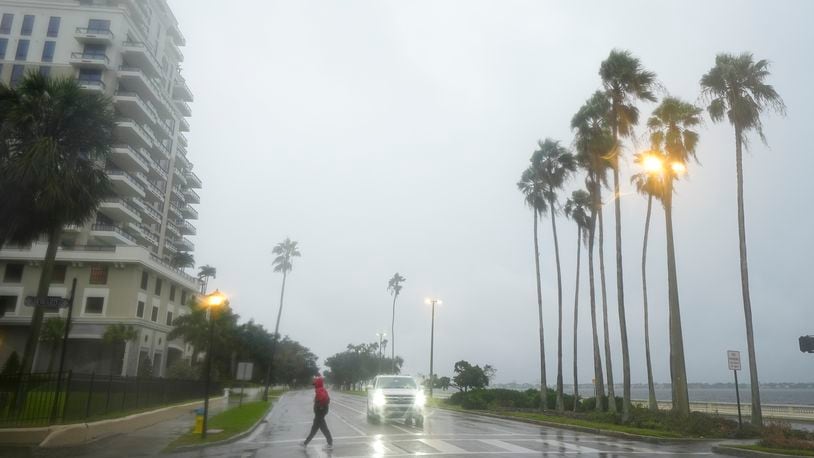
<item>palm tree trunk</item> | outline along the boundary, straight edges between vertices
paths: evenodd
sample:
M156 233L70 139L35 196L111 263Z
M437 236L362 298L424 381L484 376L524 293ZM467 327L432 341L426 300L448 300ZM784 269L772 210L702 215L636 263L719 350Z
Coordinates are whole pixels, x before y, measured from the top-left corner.
M562 295L562 288L561 271L556 223L555 203L553 199L549 199L549 204L555 252L555 257L557 276L558 306L558 343L557 354L556 409L560 412L564 412L563 374L562 361L563 357L562 346L562 337L563 333L562 324L563 318Z
M665 179L666 185L664 203L667 237L668 285L669 312L670 318L670 353L673 399L673 410L681 416L689 416L689 402L682 329L681 323L675 254L674 239L672 219L672 195L673 189L672 178Z
M648 196L648 201L643 241L642 260L642 274L643 296L644 320L644 327L648 389L648 404L651 411L657 411L658 409L654 386L652 370L650 347L649 330L649 317L647 288L646 271L646 260L650 220L652 211L652 196Z
M394 291L394 295L392 308L391 331L391 352L392 368L391 373L395 374L395 339L394 332L395 310L396 300L398 296L398 293Z
M616 409L614 383L612 365L607 302L604 261L604 238L603 211L601 205L601 190L598 191L600 206L598 209L598 224L599 234L598 238L599 244L599 254L600 280L602 300L603 319L604 341L605 359L607 379L608 405L609 412L615 413Z
M593 203L591 213L591 225L589 231L589 290L594 360L594 383L596 403L596 410L599 411L603 410L603 401L605 397L601 356L598 334L596 311L595 276L594 263L594 253L595 237L597 218L597 210L600 204L597 202L595 188L592 193Z
M578 224L577 239L577 255L575 289L574 314L573 327L573 364L574 386L574 404L573 409L576 413L578 404L579 392L577 355L578 333L578 307L579 301L580 269L582 233L582 229Z
M630 364L624 300L623 277L622 247L621 234L621 206L618 163L618 137L616 141L617 148L616 165L613 169L614 186L615 230L616 263L617 277L617 300L622 350L623 368L623 399L622 418L624 422L629 418L630 412L631 382L630 384ZM615 134L615 138L619 136Z
M762 426L762 413L756 356L749 284L744 202L742 156L742 133L740 128L736 126L736 155L738 226L741 281L743 305L745 318L750 375L752 409L751 414L752 425Z
M37 292L37 299L44 299L48 297L48 292L55 262L56 254L62 231L60 227L51 231L48 236L48 244L45 257L43 264ZM33 358L38 344L42 326L44 311L42 307L35 307L33 313L30 329L27 338L21 368L21 373L26 374L31 372L33 364Z
M533 226L534 234L535 263L536 271L536 282L538 306L539 328L540 362L541 380L540 384L541 396L540 410L545 410L547 407L546 403L547 395L547 386L545 360L544 339L542 304L541 280L540 273L539 250L538 233L538 212L533 208L534 218L534 222Z
M281 288L280 300L275 327L275 331L272 337L272 344L267 369L265 389L264 391L263 400L268 400L268 393L271 382L271 375L272 377L274 355L276 350L276 344L278 339L279 327L283 305L285 287L287 275L287 271L283 270L283 278Z

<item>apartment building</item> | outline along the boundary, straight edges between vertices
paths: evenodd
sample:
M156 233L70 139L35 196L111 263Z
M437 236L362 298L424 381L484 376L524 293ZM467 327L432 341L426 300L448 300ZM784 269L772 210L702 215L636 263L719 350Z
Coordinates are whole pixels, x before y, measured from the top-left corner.
M191 347L180 340L166 341L173 318L188 312L187 299L199 291L199 282L174 264L176 254L194 252L196 209L192 207L201 201L195 189L202 187L188 158L186 137L193 96L180 71L185 40L166 0L0 0L0 81L13 86L27 73L34 71L53 76L75 76L86 91L99 91L111 97L117 115L116 144L105 166L116 194L103 201L94 219L83 226L66 227L57 257L57 266L49 295L66 297L72 280L78 278L67 364L74 371L134 375L148 363L154 375L164 375L168 365L191 356ZM45 251L45 240L25 247L1 247L0 252L0 366L16 350L21 357L33 310L25 304L25 297L35 295ZM122 361L120 348L105 344L102 338L108 326L115 323L131 324L138 330L139 338L126 344ZM46 370L52 360L51 345L39 345L34 370ZM65 317L66 310L46 314L46 319L58 313Z

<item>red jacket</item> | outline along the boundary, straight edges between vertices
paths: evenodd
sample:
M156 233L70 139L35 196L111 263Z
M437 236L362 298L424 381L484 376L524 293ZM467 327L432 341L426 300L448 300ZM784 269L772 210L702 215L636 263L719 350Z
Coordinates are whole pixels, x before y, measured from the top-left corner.
M315 389L315 398L314 402L316 407L327 408L330 402L330 398L328 393L324 386L324 382L322 377L316 377L313 382Z

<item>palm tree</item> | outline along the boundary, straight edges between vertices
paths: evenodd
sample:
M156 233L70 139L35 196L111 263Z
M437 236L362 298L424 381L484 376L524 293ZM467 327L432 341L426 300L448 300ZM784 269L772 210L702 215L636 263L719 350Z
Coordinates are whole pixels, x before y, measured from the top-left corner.
M600 278L601 276L604 316L606 365L611 366L607 314L607 307L604 290L604 266L602 250L603 244L601 218L602 204L601 187L607 183L607 171L609 167L608 154L613 145L613 138L607 121L610 104L602 92L596 91L573 117L571 123L572 130L576 131L575 140L578 164L587 172L586 185L591 197L591 214L589 232L589 282L594 352L594 373L597 404L597 409L601 411L604 397L604 388L601 359L596 326L596 302L593 254L598 219L599 223ZM612 370L608 369L608 391L611 398L609 404L614 411Z
M689 414L689 402L678 289L672 217L672 205L673 181L685 173L688 160L695 157L695 152L698 141L698 134L693 129L701 123L700 115L702 110L689 103L673 97L666 97L654 111L647 124L650 131L651 147L657 151L662 151L665 166L663 168L663 192L661 200L664 208L667 238L668 286L668 300L669 308L671 379L673 394L673 409L680 415L685 416Z
M281 289L280 300L270 356L267 372L266 382L263 399L267 401L271 375L271 370L277 340L279 339L279 327L283 305L284 294L287 275L293 268L293 258L302 256L297 246L298 242L290 240L290 238L286 238L283 242L278 243L271 252L276 256L272 262L274 272L281 272L283 276Z
M655 73L644 70L638 58L633 57L630 52L614 49L600 67L599 73L607 96L610 100L610 125L613 135L614 144L610 158L614 182L615 236L617 283L617 299L622 349L623 367L623 420L628 420L630 413L631 395L630 362L624 300L624 291L621 232L621 208L619 176L619 159L621 152L620 137L629 137L632 133L632 129L638 122L639 112L635 105L636 100L656 101L653 91L655 83Z
M708 109L711 119L715 122L722 121L726 115L735 130L737 194L739 248L742 294L745 318L750 373L752 408L752 424L762 425L762 415L752 319L749 284L743 189L742 149L747 143L746 135L751 130L756 131L761 139L765 142L760 115L767 109L785 115L785 105L782 99L772 86L765 82L769 75L769 62L765 60L754 61L752 53L744 53L737 56L730 54L719 54L716 58L716 64L701 80L702 92L709 102Z
M390 291L393 296L391 327L391 358L393 362L392 372L395 373L395 338L394 333L395 311L395 307L396 301L403 287L401 283L405 282L406 278L402 277L397 271L388 282L387 290Z
M547 202L551 219L556 261L558 301L558 346L556 407L561 413L564 409L562 362L562 289L561 271L556 223L556 217L558 205L558 199L557 192L562 188L566 181L576 169L576 161L573 155L557 141L548 138L542 142L538 142L538 150L534 152L531 161L540 172L539 178L543 195Z
M51 79L35 73L29 73L14 90L0 85L0 173L0 245L7 243L28 244L45 236L48 244L40 276L36 297L46 299L63 227L67 225L82 225L94 216L99 203L110 191L110 184L103 167L113 144L114 114L110 99L100 94L82 90L74 78ZM30 372L43 321L43 308L35 308L27 338L21 369L24 374Z
M50 348L47 371L49 373L53 371L53 367L58 350L64 337L66 320L60 317L55 317L44 320L42 330L40 336L40 341L49 344Z
M205 265L200 267L198 275L198 279L201 284L201 294L206 294L208 283L209 278L216 278L217 271L215 267L209 265Z
M573 219L577 226L577 258L575 288L573 331L573 365L574 387L574 411L577 411L579 395L578 382L577 346L578 342L578 312L580 277L581 243L587 244L588 238L588 232L590 225L590 218L591 198L589 192L582 190L575 190L566 202L564 209L566 217Z
M648 405L651 411L657 411L658 407L655 392L652 370L649 333L649 316L646 271L646 263L649 229L652 210L652 202L654 197L660 201L663 186L661 176L654 172L660 169L662 163L654 157L647 154L637 153L634 158L634 162L644 170L632 176L631 181L639 193L647 197L647 207L643 240L641 269L643 294L644 327L648 392Z
M538 232L538 222L539 216L547 210L547 204L542 192L542 187L539 180L539 170L532 164L521 174L521 179L517 184L518 188L523 195L526 203L533 212L533 237L535 261L539 327L540 365L541 380L540 385L541 399L540 410L545 410L546 406L547 383L545 361L544 332L542 306L542 297L540 273Z
M174 255L172 259L172 263L174 267L179 268L194 267L195 263L194 257L191 253L187 252L179 252Z
M110 369L111 373L117 372L121 373L123 367L123 360L125 348L123 347L119 350L122 343L126 343L138 339L139 335L138 331L130 325L116 323L107 327L102 337L104 344L111 347L114 351L114 355ZM121 366L114 369L113 362L118 362Z

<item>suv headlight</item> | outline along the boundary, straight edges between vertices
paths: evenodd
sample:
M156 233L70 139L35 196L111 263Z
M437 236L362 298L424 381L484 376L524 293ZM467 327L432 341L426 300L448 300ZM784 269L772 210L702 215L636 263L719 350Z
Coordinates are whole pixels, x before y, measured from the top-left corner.
M423 408L426 402L426 398L423 392L424 391L420 391L416 394L415 399L415 406Z
M386 404L386 400L384 395L382 391L378 390L374 392L371 402L373 406L377 407L381 407L385 405Z

